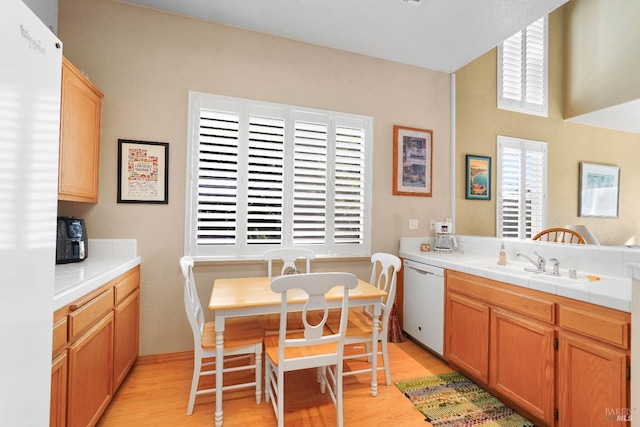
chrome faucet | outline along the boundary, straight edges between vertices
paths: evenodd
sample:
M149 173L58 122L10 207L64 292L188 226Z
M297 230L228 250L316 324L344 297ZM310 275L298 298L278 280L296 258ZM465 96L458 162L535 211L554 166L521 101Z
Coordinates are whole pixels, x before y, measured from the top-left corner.
M534 261L533 259L526 255L518 252L516 255L518 257L522 257L526 259L532 263L536 268L536 270L524 268L526 269L524 270L531 271L538 273L544 273L545 271L546 260L536 252L534 252L537 257L537 261Z
M560 276L559 269L559 260L556 258L552 258L548 260L553 263L553 273L549 273L555 276Z

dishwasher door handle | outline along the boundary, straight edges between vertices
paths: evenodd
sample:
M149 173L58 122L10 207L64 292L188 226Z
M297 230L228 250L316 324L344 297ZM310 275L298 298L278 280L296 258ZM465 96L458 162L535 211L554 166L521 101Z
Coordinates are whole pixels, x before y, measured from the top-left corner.
M418 274L425 275L432 275L435 274L429 271L422 270L412 267L407 267L410 269L418 273Z

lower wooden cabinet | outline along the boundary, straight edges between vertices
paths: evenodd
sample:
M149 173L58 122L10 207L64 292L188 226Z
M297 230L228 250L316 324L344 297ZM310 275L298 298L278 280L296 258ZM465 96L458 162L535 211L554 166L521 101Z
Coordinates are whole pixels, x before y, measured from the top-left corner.
M489 356L491 362L489 378L489 387L501 393L533 415L551 425L554 421L554 363L555 357L554 342L555 332L552 327L499 309L493 309L491 313L491 342Z
M446 298L446 326L447 330L445 334L446 344L446 360L460 367L468 374L484 383L488 382L489 356L489 306L458 294L449 293Z
M559 363L563 368L559 373L558 391L559 425L573 427L580 427L589 425L608 426L624 426L623 421L630 421L632 415L625 410L630 407L626 380L620 380L627 377L628 358L624 351L615 350L569 334L559 333Z
M65 350L55 358L52 363L51 386L50 419L50 426L55 427L66 427L67 389L67 378L68 364L67 353Z
M630 314L611 309L490 280L459 272L446 271L445 329L445 358L449 363L504 400L540 426L570 427L595 426L621 426L630 420L629 406Z
M50 425L58 427L95 426L120 385L138 358L139 341L140 271L138 266L69 305L54 312L54 330L51 392Z
M137 359L139 351L139 337L140 293L137 289L124 300L114 308L114 329L114 366L113 373L114 389L118 388Z
M68 384L68 410L67 425L71 427L83 427L96 424L100 416L111 400L113 393L112 378L113 366L113 313L110 312L69 347L68 354L69 361Z

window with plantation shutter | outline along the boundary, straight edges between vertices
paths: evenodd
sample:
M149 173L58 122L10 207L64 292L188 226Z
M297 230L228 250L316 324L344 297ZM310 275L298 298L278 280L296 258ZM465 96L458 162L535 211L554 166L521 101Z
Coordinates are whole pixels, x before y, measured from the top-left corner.
M531 238L540 231L546 228L547 208L547 144L543 142L533 141L502 136L498 136L497 141L497 233L497 237Z
M268 249L282 247L296 247L312 249L319 255L342 256L370 256L371 156L371 133L372 121L369 117L192 92L190 96L186 206L185 215L185 252L199 259L255 259Z
M498 48L498 108L545 116L547 116L548 66L548 36L547 17L543 17L504 41Z

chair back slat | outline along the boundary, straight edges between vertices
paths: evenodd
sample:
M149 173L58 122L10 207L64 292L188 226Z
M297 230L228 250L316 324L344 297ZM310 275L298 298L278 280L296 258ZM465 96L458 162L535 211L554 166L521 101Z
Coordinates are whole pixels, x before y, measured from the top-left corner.
M563 243L586 244L586 242L582 235L575 231L570 229L559 227L552 228L546 229L540 232L533 237L532 240L545 241L559 243Z
M202 342L202 335L205 323L204 314L197 292L193 272L194 261L192 257L188 256L183 256L180 260L180 264L184 279L184 299L185 309L194 337L194 344L198 349Z
M372 272L370 282L372 285L386 292L387 296L383 298L382 305L382 320L386 326L391 307L395 301L397 278L397 273L401 270L402 264L399 258L391 254L385 253L377 253L371 256L372 268ZM369 306L364 309L370 315L372 315L372 307Z
M315 259L316 255L312 250L300 248L282 248L280 249L274 249L266 251L263 255L263 260L267 261L268 277L273 277L273 265L274 261L279 260L283 262L283 264L279 274L282 275L288 274L293 272L310 273L310 261ZM298 259L303 259L305 262L305 267L304 271L297 268L296 263Z

